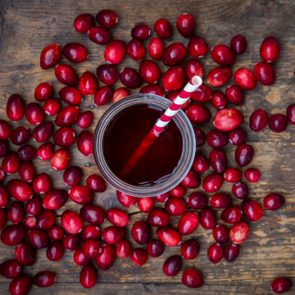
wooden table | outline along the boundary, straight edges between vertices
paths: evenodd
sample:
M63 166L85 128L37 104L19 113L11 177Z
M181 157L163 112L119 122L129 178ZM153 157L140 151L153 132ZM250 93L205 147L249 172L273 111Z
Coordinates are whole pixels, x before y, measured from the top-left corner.
M246 104L241 108L248 118L252 111L261 106L270 112L285 112L287 104L294 103L295 95L294 85L295 45L295 1L227 0L188 1L182 0L166 1L156 0L107 1L41 0L1 0L0 5L0 62L1 118L5 118L5 104L9 95L16 92L22 94L27 101L32 101L34 88L40 81L50 81L54 79L53 70L43 71L39 68L39 54L44 45L51 42L65 43L74 40L82 42L90 49L90 59L79 67L79 73L86 69L94 70L102 61L103 49L88 40L87 36L80 35L72 30L72 22L75 16L83 12L95 13L102 8L113 8L120 14L120 25L114 31L114 36L128 41L130 37L130 30L135 23L143 21L152 25L155 20L161 17L166 17L174 23L178 14L182 12L192 12L197 18L197 33L206 37L211 47L218 43L229 43L231 36L238 33L244 34L249 42L247 52L239 58L235 67L245 66L252 67L259 59L259 46L265 36L272 35L278 37L282 45L282 54L276 66L277 78L276 86L268 87L257 86L255 91L247 93ZM259 133L250 132L250 140L255 148L256 155L251 166L259 167L263 174L260 184L251 185L251 197L261 200L269 192L277 191L285 195L288 204L284 208L276 212L266 212L261 222L251 225L252 232L250 238L242 247L242 254L236 262L231 264L224 261L216 265L211 264L206 257L206 249L213 240L210 233L200 229L193 235L200 240L202 247L200 255L196 260L185 262L185 266L195 266L203 271L205 279L204 288L197 290L190 290L180 284L181 276L169 278L163 275L161 268L164 259L174 253L178 253L178 249L168 249L163 256L157 259L150 259L144 267L135 267L127 260L117 260L114 266L107 272L100 272L96 287L88 291L79 286L79 268L72 263L72 253L66 253L64 259L57 263L48 262L44 251L40 251L37 264L26 271L33 274L44 268L57 271L58 282L52 287L43 290L34 287L31 294L126 294L235 294L271 294L270 287L271 280L276 276L283 275L295 278L295 180L294 176L295 156L295 126L289 126L286 132L278 135L267 130ZM97 195L96 202L106 208L118 205L113 189L108 188L106 192ZM98 170L92 158L87 159L75 151L73 163L85 166L85 176ZM13 256L13 250L0 244L0 261ZM62 187L62 173L50 171L56 187ZM0 294L7 294L9 280L0 277ZM132 222L143 217L136 207L130 211ZM93 104L93 99L89 97L82 103L82 109L87 111ZM38 171L48 171L48 166L40 161L35 161ZM96 122L107 107L94 108ZM207 69L212 68L213 62L207 57L205 61ZM78 209L78 206L69 201L65 207ZM129 60L123 64L135 64ZM177 35L176 39L185 41ZM289 294L295 294L295 288ZM230 187L225 185L224 191Z

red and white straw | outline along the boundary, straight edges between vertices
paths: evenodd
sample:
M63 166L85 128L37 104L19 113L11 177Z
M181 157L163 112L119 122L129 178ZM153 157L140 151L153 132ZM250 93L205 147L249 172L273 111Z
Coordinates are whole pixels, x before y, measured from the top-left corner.
M202 78L198 76L193 76L191 79L177 97L176 97L171 105L157 121L153 128L146 136L139 145L125 165L121 173L121 176L124 177L129 174L129 173L135 166L143 155L149 148L157 137L159 137L165 128L182 107L190 98L192 93L200 87L202 83Z

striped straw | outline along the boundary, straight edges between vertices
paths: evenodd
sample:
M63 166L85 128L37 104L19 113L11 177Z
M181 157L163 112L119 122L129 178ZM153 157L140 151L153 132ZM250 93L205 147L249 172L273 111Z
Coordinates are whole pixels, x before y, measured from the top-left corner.
M157 121L152 130L147 134L125 165L121 173L121 177L125 177L133 169L140 159L149 148L157 137L159 137L165 128L181 108L189 99L191 96L192 92L196 91L200 87L202 83L202 78L196 75L191 78L191 79L180 93L174 100L168 109L164 113Z

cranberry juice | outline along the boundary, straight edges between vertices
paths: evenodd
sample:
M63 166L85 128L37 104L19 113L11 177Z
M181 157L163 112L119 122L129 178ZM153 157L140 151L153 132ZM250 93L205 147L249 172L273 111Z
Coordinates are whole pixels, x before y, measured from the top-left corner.
M127 183L138 186L149 186L163 181L170 177L174 170L177 166L181 156L182 150L182 138L181 133L174 121L170 122L163 133L158 137L132 170L125 177L121 177L121 173L124 166L143 139L153 127L155 123L162 113L162 111L145 104L140 104L125 109L117 115L115 119L108 126L103 139L103 149L105 158L108 165L115 175Z

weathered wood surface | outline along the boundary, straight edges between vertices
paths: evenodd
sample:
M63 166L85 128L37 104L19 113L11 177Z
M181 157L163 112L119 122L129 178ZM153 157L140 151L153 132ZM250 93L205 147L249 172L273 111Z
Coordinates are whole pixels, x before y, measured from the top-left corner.
M152 25L154 20L160 17L166 17L174 23L179 12L192 12L197 18L198 34L205 36L211 46L217 43L228 43L232 35L239 33L245 34L249 42L248 50L239 60L235 67L244 65L251 67L259 60L259 46L264 37L271 34L278 37L282 45L282 55L276 67L278 77L275 86L269 87L258 86L256 90L247 94L247 101L243 108L247 118L256 107L263 107L270 112L284 111L288 104L295 101L294 79L295 51L295 1L264 1L250 0L244 1L226 0L190 1L180 0L168 1L152 0L110 1L38 0L0 0L0 86L2 107L0 111L0 118L5 117L5 103L10 94L19 92L30 102L33 98L34 87L40 82L54 79L53 71L42 71L39 67L39 53L45 44L55 41L62 44L74 40L84 42L90 50L90 60L78 68L80 73L87 69L94 70L102 61L103 47L99 47L89 41L87 37L76 33L71 29L73 18L81 12L95 12L103 8L114 8L120 15L120 25L114 31L114 36L126 40L130 39L130 30L135 23L144 21ZM263 175L262 180L259 184L251 186L251 195L261 200L265 194L272 191L282 192L287 197L287 205L282 209L273 213L267 212L260 223L251 225L252 235L243 247L241 257L233 264L222 262L216 266L209 263L206 257L206 248L213 241L210 234L199 228L195 235L202 243L201 253L197 260L184 263L202 269L207 284L201 289L192 293L197 294L271 294L270 283L272 278L279 275L285 275L295 278L295 181L294 177L295 155L295 128L290 127L282 134L273 134L269 130L256 134L250 133L250 138L255 148L256 154L252 166L260 167ZM46 268L58 271L58 284L45 290L33 288L32 294L108 294L187 294L192 292L180 284L180 275L172 279L164 276L161 271L161 264L170 253L177 253L178 249L168 249L163 257L155 260L150 259L144 267L136 268L127 260L117 261L114 267L106 272L100 272L97 286L91 290L85 290L78 284L79 276L79 268L73 265L70 252L60 263L51 263L47 261L45 253L41 251L38 262L33 268L27 270L31 273ZM109 188L106 192L97 196L96 202L107 208L117 204L113 189ZM76 152L73 163L85 166L85 175L97 171L93 159L86 159ZM0 261L13 255L13 250L0 244ZM0 294L7 294L8 280L0 277ZM61 173L51 172L57 187L62 187ZM95 123L107 107L95 108ZM49 167L40 161L35 161L39 171L47 171ZM82 105L83 110L89 109L93 102L89 96ZM132 209L132 221L142 217L137 209ZM77 209L78 205L68 202L65 207ZM207 70L213 66L213 62L206 58ZM123 64L135 64L128 59ZM55 82L56 90L61 87ZM224 190L230 188L225 185Z

